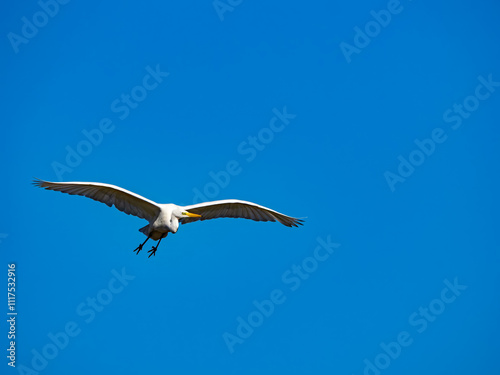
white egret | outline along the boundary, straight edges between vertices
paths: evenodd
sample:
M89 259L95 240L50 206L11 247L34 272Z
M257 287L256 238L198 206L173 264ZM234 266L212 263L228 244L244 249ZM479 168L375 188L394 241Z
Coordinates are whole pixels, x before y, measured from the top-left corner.
M296 227L302 224L303 220L291 217L257 204L245 201L232 199L208 202L185 206L180 206L173 204L159 204L127 190L110 184L87 182L50 182L36 179L32 182L36 186L73 195L81 195L106 204L110 207L114 205L119 210L127 214L136 216L146 220L150 223L139 230L147 236L146 240L133 251L138 254L144 245L150 238L158 242L149 252L149 256L154 255L162 239L166 237L169 232L176 233L180 223L182 224L225 217L251 219L255 221L277 221L288 227Z

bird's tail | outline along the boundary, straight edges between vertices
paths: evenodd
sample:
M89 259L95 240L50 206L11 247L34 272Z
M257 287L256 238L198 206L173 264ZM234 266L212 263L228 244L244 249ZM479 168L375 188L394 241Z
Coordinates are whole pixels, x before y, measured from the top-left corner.
M139 229L139 231L143 233L144 235L148 236L149 234L149 224L144 227Z

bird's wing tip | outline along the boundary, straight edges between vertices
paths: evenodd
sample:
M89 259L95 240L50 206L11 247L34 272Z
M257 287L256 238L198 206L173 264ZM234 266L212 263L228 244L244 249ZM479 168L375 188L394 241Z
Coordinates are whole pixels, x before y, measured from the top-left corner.
M296 218L292 218L294 219L290 222L289 222L286 224L285 225L289 227L296 227L303 226L304 220Z
M38 178L34 177L31 183L35 186L42 187L42 185L44 181Z
M47 188L47 185L45 185L49 182L35 177L34 177L32 181L32 185L42 188Z

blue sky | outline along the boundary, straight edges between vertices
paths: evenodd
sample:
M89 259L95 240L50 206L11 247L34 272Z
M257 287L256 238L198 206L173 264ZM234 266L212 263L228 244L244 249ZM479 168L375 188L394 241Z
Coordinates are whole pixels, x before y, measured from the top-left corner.
M7 214L0 229L0 257L6 286L7 264L16 263L16 369L8 367L6 357L0 366L9 374L168 373L275 374L389 374L498 373L499 300L498 161L500 84L498 5L492 1L430 2L419 1L297 2L238 1L110 3L92 1L62 3L22 1L1 12L3 133L1 151L5 178L1 205ZM287 228L276 223L222 219L186 225L163 241L155 258L131 252L145 238L138 231L146 222L88 199L35 189L30 183L33 176L52 181L97 181L115 184L161 203L191 204L199 190L208 200L234 198L252 201L296 217L308 217L303 228ZM6 353L8 324L4 321L2 342Z

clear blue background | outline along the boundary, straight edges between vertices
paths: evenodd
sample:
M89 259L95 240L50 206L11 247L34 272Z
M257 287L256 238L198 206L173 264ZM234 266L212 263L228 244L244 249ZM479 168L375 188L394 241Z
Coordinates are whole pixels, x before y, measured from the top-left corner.
M379 344L394 341L400 332L408 330L413 340L382 374L498 374L499 299L498 162L500 90L496 91L455 131L442 118L445 111L474 93L480 75L500 82L498 5L492 1L401 2L403 10L348 64L338 45L353 42L356 26L363 28L372 18L369 11L386 9L387 1L330 2L244 1L220 19L211 1L143 2L139 4L70 1L16 54L7 37L9 31L20 35L24 17L30 19L41 9L35 0L4 4L1 14L2 159L3 181L0 257L5 288L8 262L17 263L17 364L31 367L32 349L40 351L50 342L47 334L61 331L69 320L77 323L81 331L40 373L49 374L121 373L224 374L362 374L366 363L382 352ZM202 190L231 159L239 162L242 170L214 199L235 198L253 201L307 220L305 227L289 229L279 224L227 219L187 225L163 241L155 258L131 252L145 237L136 230L147 223L90 200L31 187L31 178L58 180L51 163L65 163L67 145L74 149L85 138L81 132L97 128L102 118L111 118L115 127L72 172L63 174L64 181L97 181L115 184L162 203L191 204L195 187ZM251 301L267 299L275 288L282 289L287 298L231 355L221 335L236 332L238 316L245 318L255 309ZM392 193L384 177L385 171L397 172L399 154L406 158L416 147L413 140L428 138L436 127L444 128L448 138ZM148 65L171 73L124 121L110 109L111 102L141 83ZM342 245L294 292L281 279L284 272L313 253L318 235ZM446 278L468 286L421 334L408 322L409 316L440 296ZM273 108L284 109L297 117L248 163L237 146L269 125ZM135 277L89 324L75 310L90 297L95 297L122 268ZM16 373L2 356L1 373ZM4 321L1 341L5 355L7 326Z

